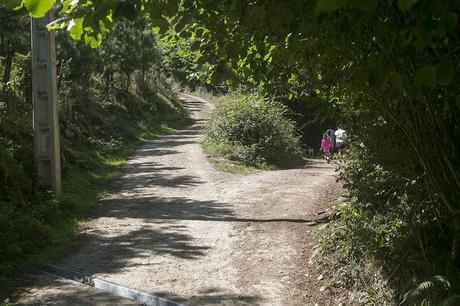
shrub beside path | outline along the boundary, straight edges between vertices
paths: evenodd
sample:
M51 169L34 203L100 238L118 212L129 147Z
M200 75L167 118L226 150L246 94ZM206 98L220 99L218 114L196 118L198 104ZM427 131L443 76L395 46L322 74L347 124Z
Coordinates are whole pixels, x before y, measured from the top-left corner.
M333 166L315 160L307 168L275 171L262 171L243 176L217 171L211 166L202 152L200 142L203 138L201 126L213 109L212 104L201 98L183 94L182 98L187 104L196 123L187 129L163 137L140 148L127 163L124 173L114 185L111 194L101 201L94 210L81 235L81 247L72 254L59 259L55 262L70 270L86 273L134 289L194 305L315 305L335 304L335 297L322 289L321 278L308 262L314 251L313 247L316 242L311 221L320 218L326 206L337 198L339 192ZM18 302L34 306L46 300L46 305L66 304L76 293L67 286L49 287L39 277L34 286L26 289ZM102 301L93 305L104 305Z

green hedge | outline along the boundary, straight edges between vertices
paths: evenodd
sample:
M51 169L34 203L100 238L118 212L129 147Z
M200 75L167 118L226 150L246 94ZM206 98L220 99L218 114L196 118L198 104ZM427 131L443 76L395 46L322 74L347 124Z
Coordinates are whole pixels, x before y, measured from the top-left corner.
M247 166L261 167L265 165L288 166L301 160L302 155L299 135L296 131L294 122L286 118L287 108L273 101L253 96L229 96L217 109L208 123L206 129L206 138L204 143L208 150L231 160L239 162Z

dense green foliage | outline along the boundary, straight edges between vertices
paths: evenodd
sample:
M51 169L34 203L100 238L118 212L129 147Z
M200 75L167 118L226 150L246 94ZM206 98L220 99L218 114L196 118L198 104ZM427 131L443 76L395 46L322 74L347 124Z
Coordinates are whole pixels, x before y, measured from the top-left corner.
M19 267L28 262L41 263L70 244L81 221L111 180L117 176L125 160L140 143L181 126L186 122L186 113L169 88L159 76L160 52L156 46L154 34L146 29L146 19L138 19L132 23L119 23L111 34L106 36L104 46L93 50L81 42L74 42L66 34L57 36L57 56L63 180L63 199L56 201L51 193L37 184L33 164L32 129L31 75L29 32L29 19L24 12L9 12L0 6L0 71L4 77L0 94L0 295L7 284L6 279Z
M396 289L397 300L404 300L404 294L435 275L442 275L450 284L450 291L443 288L432 294L421 293L406 302L421 302L437 304L446 296L458 291L460 271L459 235L460 187L460 142L459 67L458 4L448 1L436 2L420 1L411 9L398 14L395 7L389 8L381 6L366 14L344 9L326 19L340 22L328 31L340 46L352 46L353 57L344 56L338 49L329 54L342 69L332 96L338 97L343 118L350 136L348 161L341 170L341 179L351 196L351 206L343 212L337 224L333 225L331 231L340 234L328 244L343 258L340 267L351 267L354 258L359 262L357 271L353 277L348 276L348 280L363 287L374 279L372 275L363 276L365 262L377 259L384 267L383 272L391 287ZM341 28L343 23L353 18L354 22L345 32Z
M193 60L200 69L200 78L209 83L234 85L238 83L257 87L261 93L283 101L308 101L318 98L337 110L350 137L348 161L341 171L341 177L352 197L351 203L340 215L336 225L331 226L332 245L342 260L339 268L345 269L350 254L360 262L351 278L362 286L363 262L376 258L388 273L389 284L396 290L396 299L402 302L404 294L440 274L451 283L451 294L458 291L460 270L460 117L459 52L460 48L459 25L460 5L456 0L330 0L308 1L297 0L279 1L240 0L224 1L213 0L155 1L68 1L63 2L61 23L72 33L81 33L88 44L95 46L101 39L100 33L111 27L114 20L133 17L139 12L149 14L160 33L165 33L165 40L181 49L180 55ZM30 5L36 1L8 1L12 4L24 3L32 13L37 14L42 10ZM426 304L443 298L427 296ZM449 295L443 288L440 295Z
M207 124L204 146L209 154L218 156L220 155L247 166L262 167L269 165L282 166L288 166L300 161L302 155L299 136L296 131L294 122L286 118L287 108L276 102L251 95L247 96L230 96L222 103L218 107Z

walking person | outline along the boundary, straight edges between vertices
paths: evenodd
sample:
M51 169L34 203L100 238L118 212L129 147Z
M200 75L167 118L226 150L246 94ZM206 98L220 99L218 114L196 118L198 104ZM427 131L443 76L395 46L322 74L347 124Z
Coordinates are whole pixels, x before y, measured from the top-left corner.
M320 151L322 151L323 152L326 163L330 163L330 156L332 148L331 144L327 136L327 133L324 133L323 138L321 144Z
M345 150L346 133L345 129L344 131L339 125L338 128L335 132L334 134L335 136L335 146L337 149L340 157L341 156L344 154Z
M330 151L330 158L332 159L333 157L335 145L335 131L332 129L328 129L326 132L328 140L329 140L331 148Z

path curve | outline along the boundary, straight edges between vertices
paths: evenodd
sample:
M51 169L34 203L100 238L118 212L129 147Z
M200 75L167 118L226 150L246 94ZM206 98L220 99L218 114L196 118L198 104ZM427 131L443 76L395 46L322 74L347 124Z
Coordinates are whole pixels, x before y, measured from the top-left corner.
M204 99L186 94L181 94L196 122L189 128L161 138L140 148L128 162L124 173L115 185L113 193L99 203L82 233L82 246L76 253L61 259L56 263L71 270L88 273L112 282L153 294L195 305L313 305L318 295L311 292L319 290L306 262L314 242L309 220L316 219L327 204L338 197L326 188L335 184L334 168L316 161L307 168L277 171L262 171L244 176L220 172L214 169L203 154L200 145L202 138L201 126L213 109L213 105Z

